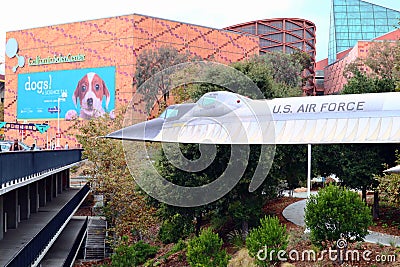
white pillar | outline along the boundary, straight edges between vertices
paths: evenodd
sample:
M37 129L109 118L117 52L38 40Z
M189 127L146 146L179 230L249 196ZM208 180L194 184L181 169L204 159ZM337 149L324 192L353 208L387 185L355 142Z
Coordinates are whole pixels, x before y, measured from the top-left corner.
M308 150L307 169L307 197L310 197L311 187L311 144L308 144Z

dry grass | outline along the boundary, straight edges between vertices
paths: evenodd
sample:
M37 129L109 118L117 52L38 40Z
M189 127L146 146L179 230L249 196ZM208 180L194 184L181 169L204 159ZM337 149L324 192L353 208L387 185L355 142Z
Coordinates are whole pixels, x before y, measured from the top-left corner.
M254 263L254 259L249 256L248 251L246 248L243 248L237 252L233 255L231 260L229 262L228 267L241 267L245 266L250 267L254 267L258 266Z

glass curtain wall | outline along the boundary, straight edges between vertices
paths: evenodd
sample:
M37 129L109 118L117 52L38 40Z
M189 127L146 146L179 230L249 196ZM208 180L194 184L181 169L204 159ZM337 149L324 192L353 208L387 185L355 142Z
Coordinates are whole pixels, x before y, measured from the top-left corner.
M337 53L353 47L359 40L371 40L394 30L400 17L400 12L395 10L359 0L332 0L330 19L330 29L328 53L328 64L335 62Z

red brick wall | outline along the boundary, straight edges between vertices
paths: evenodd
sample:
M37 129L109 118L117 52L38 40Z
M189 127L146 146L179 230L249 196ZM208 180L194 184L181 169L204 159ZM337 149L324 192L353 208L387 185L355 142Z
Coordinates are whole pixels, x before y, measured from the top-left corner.
M359 48L358 46L360 42L358 42L345 56L341 55L341 59L330 65L325 68L325 75L324 84L325 90L324 94L331 94L340 92L343 88L343 86L347 83L347 79L344 77L343 72L346 66L357 58L359 54Z
M133 14L129 15L30 29L11 32L7 32L6 39L15 38L19 44L19 55L27 58L39 55L43 58L57 54L86 54L85 61L74 63L66 63L36 66L28 66L27 61L23 68L19 68L15 74L11 68L17 64L16 58L6 58L5 122L16 122L17 104L18 74L25 73L41 72L109 66L116 66L116 82L115 86L116 108L120 105L128 103L134 94L133 81L135 74L135 59L143 51L167 45L175 47L181 52L188 52L206 59L210 59L226 64L242 60L254 54L259 54L259 42L258 38L215 29L172 21L146 16ZM62 130L62 144L67 140L71 146L76 145L75 133L72 129L72 122L62 120L60 125ZM29 145L35 138L40 146L46 142L47 135L38 132L27 133L27 141ZM50 138L54 138L57 128L57 121L50 121L51 128L47 131ZM18 131L6 131L6 138L10 139L18 136ZM140 99L134 99L139 105L144 106Z

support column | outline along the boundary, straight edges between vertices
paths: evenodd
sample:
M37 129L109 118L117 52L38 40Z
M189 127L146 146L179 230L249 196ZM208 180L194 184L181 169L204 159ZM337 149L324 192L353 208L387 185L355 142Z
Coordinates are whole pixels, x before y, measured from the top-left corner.
M20 220L25 220L29 219L30 215L30 199L29 192L30 194L29 184L18 189L18 203L20 207Z
M39 206L41 207L45 206L47 201L47 197L46 178L45 178L38 181L39 199Z
M57 193L60 194L62 193L63 186L62 184L62 180L63 172L59 172L56 177L57 179Z
M53 182L52 187L53 197L56 198L58 194L58 179L59 173L56 173L52 175L52 180Z
M66 190L67 186L67 170L65 170L61 172L62 188L63 191Z
M68 170L65 170L66 178L66 189L70 188L70 169L66 169Z
M5 200L3 200L5 215L6 213L6 218L7 223L6 225L7 229L17 229L18 225L18 190L13 190L3 195Z
M307 173L307 196L309 199L311 192L311 150L312 152L311 144L308 144L308 156Z
M0 240L2 240L4 236L4 218L3 213L4 215L4 209L3 204L4 206L3 200L3 196L0 196Z
M53 197L53 175L51 175L45 178L46 182L46 202L51 202Z
M38 189L39 187L39 183L37 182L33 182L35 183L30 184L30 193L29 191L30 199L30 211L31 213L35 213L38 212L39 206L39 193Z

